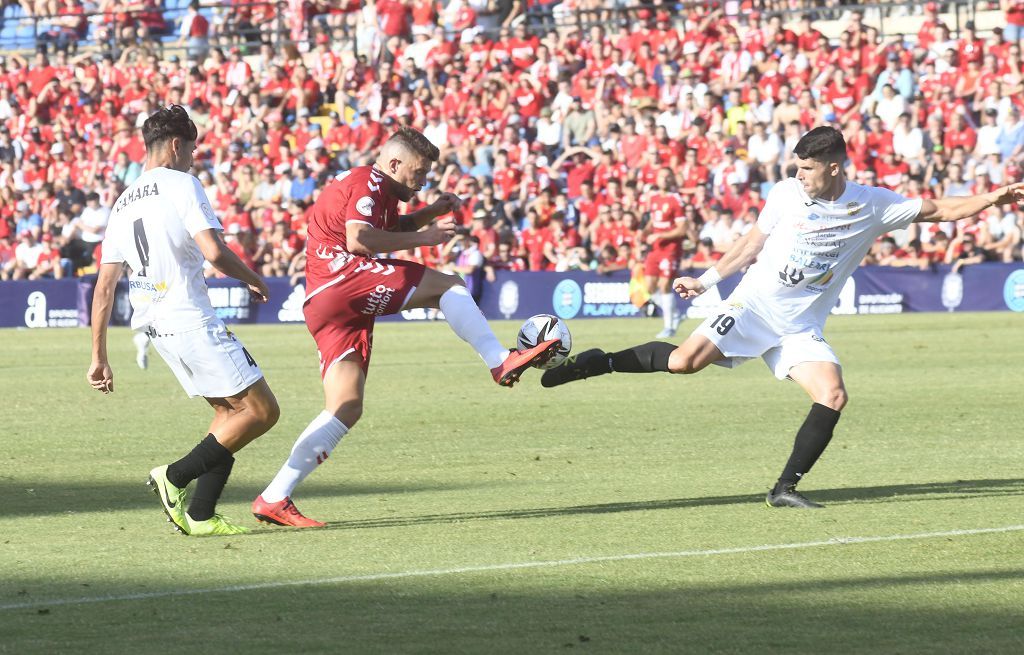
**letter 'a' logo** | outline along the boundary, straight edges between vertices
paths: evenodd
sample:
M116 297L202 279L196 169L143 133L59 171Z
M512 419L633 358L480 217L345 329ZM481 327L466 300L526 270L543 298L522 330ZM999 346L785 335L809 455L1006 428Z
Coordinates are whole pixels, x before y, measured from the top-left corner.
M371 218L374 206L374 199L368 196L362 196L356 203L356 210L364 216Z

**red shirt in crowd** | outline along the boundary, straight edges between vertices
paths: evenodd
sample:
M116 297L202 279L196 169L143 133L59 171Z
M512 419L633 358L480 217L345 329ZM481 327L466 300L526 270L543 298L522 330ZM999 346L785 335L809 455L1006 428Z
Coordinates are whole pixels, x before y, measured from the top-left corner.
M553 269L553 264L547 260L544 254L546 246L553 243L553 239L550 229L545 227L536 227L523 230L521 234L521 241L527 256L530 271L549 270Z

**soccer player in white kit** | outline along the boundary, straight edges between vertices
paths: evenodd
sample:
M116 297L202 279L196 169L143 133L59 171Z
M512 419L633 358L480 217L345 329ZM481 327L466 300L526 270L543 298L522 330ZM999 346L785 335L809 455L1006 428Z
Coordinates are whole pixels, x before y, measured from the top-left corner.
M772 187L755 226L735 243L719 262L698 278L679 277L672 286L685 299L694 298L749 265L735 292L678 347L658 341L613 353L591 348L542 375L542 385L549 387L612 372L648 372L695 373L714 363L728 368L760 356L778 379L792 379L805 390L814 404L797 434L792 454L779 478L765 500L770 507L821 508L796 491L796 486L824 451L848 399L838 358L822 335L823 326L845 283L877 237L889 231L907 227L911 222L936 222L961 220L993 205L1024 201L1024 183L1011 184L989 193L933 200L909 199L887 189L859 185L845 180L846 144L841 132L831 127L818 127L805 134L796 145L797 175Z
M133 309L132 330L145 332L190 397L203 396L215 411L206 437L181 460L152 469L149 482L159 497L165 513L179 531L187 535L236 534L248 531L216 513L216 504L230 474L235 452L270 429L279 417L278 403L256 362L214 312L203 273L204 259L222 272L245 283L256 300L267 302L267 285L226 246L218 234L222 228L198 179L190 174L198 131L184 108L175 104L152 114L142 126L147 155L144 173L116 200L102 246L102 260L94 294L92 316L93 358L87 376L92 387L107 394L113 391L113 375L107 359L107 329L117 283L125 266L129 267L129 298ZM195 489L187 499L186 487L195 479Z

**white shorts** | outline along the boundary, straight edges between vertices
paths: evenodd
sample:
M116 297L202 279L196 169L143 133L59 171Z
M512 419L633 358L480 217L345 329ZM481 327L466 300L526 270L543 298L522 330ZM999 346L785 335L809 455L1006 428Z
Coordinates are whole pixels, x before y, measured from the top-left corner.
M246 389L263 377L262 371L237 338L222 321L218 320L204 327L180 333L163 335L150 333L153 345L171 369L183 388L190 397L222 398L234 396Z
M775 332L758 314L738 304L722 303L692 332L706 337L721 351L726 358L713 363L730 369L752 358L761 357L777 378L782 380L787 378L792 367L803 362L830 362L839 365L839 360L817 327L802 332L782 335Z

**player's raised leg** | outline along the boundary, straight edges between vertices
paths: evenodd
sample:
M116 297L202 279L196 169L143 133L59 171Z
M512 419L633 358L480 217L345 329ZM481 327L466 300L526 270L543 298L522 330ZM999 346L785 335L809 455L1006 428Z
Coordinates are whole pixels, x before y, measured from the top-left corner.
M541 382L544 387L552 387L587 378L614 372L627 373L646 373L663 372L683 374L692 374L723 358L723 354L713 342L703 335L694 333L678 347L662 341L653 341L612 353L597 349L591 349L570 357L562 365L544 372Z
M490 370L495 381L501 385L510 387L516 383L524 370L552 355L560 341L555 339L542 342L533 348L520 351L506 349L496 337L462 280L456 276L444 274L431 269L426 269L420 284L402 309L423 308L438 308L443 312L445 320L456 334L473 347Z
M316 468L326 460L342 439L361 417L365 382L365 361L359 353L352 352L329 367L324 375L325 409L309 424L296 441L288 459L261 495L253 502L252 511L257 519L265 523L296 527L322 527L324 523L305 517L290 499L295 488Z
M766 503L772 507L819 508L823 506L809 500L796 491L796 486L815 464L831 440L835 427L848 400L840 366L833 362L819 361L800 363L790 369L789 376L805 390L813 401L810 411L797 433L790 457L781 475L766 497Z

